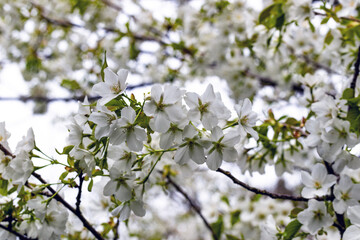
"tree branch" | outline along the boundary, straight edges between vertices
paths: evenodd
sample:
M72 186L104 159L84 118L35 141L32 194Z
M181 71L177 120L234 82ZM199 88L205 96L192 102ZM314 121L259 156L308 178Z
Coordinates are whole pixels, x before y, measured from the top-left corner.
M236 184L241 186L251 192L256 193L254 194L259 194L270 197L270 198L277 199L287 200L296 201L308 202L310 199L305 198L300 196L295 196L287 195L272 193L267 191L252 187L236 178L228 171L224 170L220 168L216 170L216 171L221 173L229 178ZM316 197L312 198L315 199L319 201L333 200L334 198L335 197L331 196L326 195L326 196L320 197Z
M13 158L15 158L15 155L14 155L0 143L0 149L5 155L10 156Z
M205 225L211 233L213 237L213 239L218 240L218 238L214 230L206 219L201 212L201 209L179 185L171 179L171 177L167 175L166 178L169 184L171 184L189 203L190 205L194 210L200 217L204 223Z
M15 235L21 240L33 240L30 238L26 237L26 236L19 233L10 228L5 226L1 224L0 223L0 228L1 228Z
M79 175L79 180L78 193L76 199L76 211L79 213L81 213L80 206L81 202L82 188L83 183L84 179L82 172Z
M353 92L355 95L355 92L356 82L359 75L360 61L360 45L358 49L357 57L356 61L354 65L355 70L352 81L350 85L350 88L354 90ZM352 96L355 97L355 96L356 95Z
M54 199L55 199L62 204L69 210L79 218L83 224L85 228L86 228L99 240L104 240L100 233L97 232L93 227L82 214L83 213L79 212L74 208L66 201L59 195L57 193L52 187L48 185L46 181L38 174L34 172L31 174L43 184L47 186L46 188L54 195Z
M344 20L358 22L360 22L360 19L358 19L354 17L350 17L352 16L348 17L339 17L339 19ZM320 16L326 16L324 17L330 16L325 13L322 13L314 11L314 14Z

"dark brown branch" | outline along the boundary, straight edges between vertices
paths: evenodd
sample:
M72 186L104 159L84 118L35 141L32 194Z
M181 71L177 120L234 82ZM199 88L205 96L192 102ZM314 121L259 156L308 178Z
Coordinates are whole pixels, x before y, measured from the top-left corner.
M76 211L79 213L81 213L80 207L81 201L82 189L84 178L82 173L80 173L79 176L79 180L78 193L76 199Z
M46 181L38 174L34 172L31 174L43 184L47 186L45 187L54 195L54 199L61 203L63 205L80 219L84 226L86 228L94 235L96 239L100 240L104 240L100 233L97 232L93 227L82 214L83 213L79 212L74 208L66 201L59 195L57 193L52 187L48 185Z
M114 229L114 238L112 239L117 240L118 240L120 236L119 235L119 231L118 230L120 222L119 218L116 218L116 223Z
M344 20L358 22L360 22L360 19L358 19L354 17L350 17L352 16L348 17L339 17L339 19ZM330 16L325 13L322 13L314 11L314 14L320 16L326 16L324 17Z
M21 240L33 240L30 238L26 237L26 236L19 233L10 228L5 226L1 224L0 223L0 228L1 228L15 235Z
M214 230L206 219L201 212L201 209L179 185L171 179L171 177L167 175L166 178L169 184L170 184L187 200L190 205L194 210L200 217L204 223L205 225L211 233L213 237L213 239L218 240L218 238Z
M111 1L107 0L101 0L104 4L111 8L115 9L115 10L123 12L121 11L123 11L122 7L118 5Z
M355 95L355 92L356 82L359 75L360 61L360 45L358 49L357 57L356 61L354 65L355 70L352 81L350 87L350 88L354 90L353 92ZM353 98L355 96L354 94Z
M14 155L0 143L0 150L7 156L12 156L10 157L15 158L15 155Z
M241 186L251 192L262 195L267 196L274 199L278 199L296 201L308 202L311 199L303 198L305 197L287 195L272 193L267 191L252 187L236 178L228 171L224 170L220 168L216 170L216 171L221 173L229 178L236 184ZM317 197L313 198L319 201L333 200L335 198L332 196L325 196L321 197Z

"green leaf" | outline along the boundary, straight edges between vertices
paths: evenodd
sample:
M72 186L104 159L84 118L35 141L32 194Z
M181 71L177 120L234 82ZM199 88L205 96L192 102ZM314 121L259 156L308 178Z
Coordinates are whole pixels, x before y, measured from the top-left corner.
M354 97L354 90L351 88L346 88L343 93L342 98L343 99L350 99Z
M241 240L241 239L233 235L227 234L226 235L226 240Z
M282 6L283 8L283 3L274 3L266 8L260 13L259 18L259 23L267 27L267 29L270 29L275 27L276 29L281 30L285 22L285 14L283 11Z
M328 45L332 42L334 38L331 32L331 30L329 30L326 35L324 41L325 44Z
M70 172L66 171L61 174L59 179L62 180L64 180L68 174Z
M64 155L69 154L69 152L75 147L73 145L69 145L69 146L64 147L62 152L61 153L56 149L55 149L58 154L60 155Z
M103 82L104 80L105 82L104 77L104 72L105 68L109 67L108 66L106 58L106 51L104 51L104 59L100 74Z
M61 86L72 91L79 90L81 89L81 87L79 83L75 80L65 79L63 79L61 83Z
M224 230L223 218L222 215L220 215L217 220L217 221L211 224L211 226L214 231L214 232L218 239L220 239L221 236Z
M241 211L239 210L234 210L236 211L232 211L231 214L230 223L231 221L231 226L235 225L236 223L240 221L240 217Z
M7 196L8 194L7 187L8 189L8 181L4 179L0 179L0 194L3 196Z
M291 222L285 227L285 230L283 234L284 240L290 240L294 238L297 232L298 232L302 225L298 220L295 220Z
M289 118L285 121L286 124L294 126L299 126L300 124L300 122L294 118L291 117Z
M92 190L93 184L93 180L92 177L88 186L88 191L91 192Z
M296 218L299 212L303 211L303 209L301 208L294 208L290 213L290 218Z

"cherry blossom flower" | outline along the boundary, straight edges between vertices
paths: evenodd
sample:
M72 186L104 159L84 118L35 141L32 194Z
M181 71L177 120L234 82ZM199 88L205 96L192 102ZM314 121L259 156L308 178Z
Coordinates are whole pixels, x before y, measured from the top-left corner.
M106 185L104 186L103 193L106 196L114 195L116 199L117 199L122 202L129 201L132 197L133 181L136 177L134 175L125 173L120 169L118 164L114 164L109 170L110 174L110 179Z
M141 217L145 216L146 212L143 205L143 202L138 200L132 200L116 207L111 213L114 217L115 216L119 215L119 221L123 221L129 218L130 214L130 211L133 211L135 215Z
M104 106L100 106L97 111L92 112L89 117L88 120L93 122L97 125L95 129L95 138L97 139L101 139L101 138L109 135L112 123L117 119L116 113L109 110L105 107Z
M163 90L160 84L155 84L151 90L151 100L146 102L144 106L144 111L146 115L154 117L150 121L150 127L155 131L162 133L166 132L170 128L170 123L183 119L184 115L181 102L182 96L182 91L178 87L170 85L165 85Z
M38 232L38 237L40 240L55 239L59 239L62 234L64 234L66 228L66 224L68 217L68 212L55 201L53 200L46 204L43 203L43 199L38 197L28 201L28 206L33 209L34 209L36 217L39 218L42 225Z
M235 105L235 109L239 119L239 126L240 134L245 137L248 132L255 140L258 140L258 133L252 128L256 125L257 115L253 110L252 112L252 105L249 99L247 98L239 101L239 104Z
M112 124L109 137L111 143L116 145L120 144L125 141L127 144L130 150L136 151L140 151L143 147L143 143L146 139L146 134L145 130L135 125L136 113L134 109L130 107L126 107L121 110L121 118L117 120Z
M240 136L235 132L231 132L224 134L220 127L216 126L218 127L213 128L211 132L211 137L210 142L211 140L212 145L207 151L207 156L206 163L208 167L212 170L217 170L221 165L223 160L229 162L235 162L237 158L238 153L234 147L236 143L240 140Z
M299 213L297 217L298 221L308 228L309 232L313 235L315 234L322 228L331 226L333 223L333 221L331 217L327 212L324 202L320 202L313 199L310 199L308 203L308 208L303 211Z
M0 122L0 144L2 144L5 148L9 149L8 142L6 141L10 138L10 134L5 128L5 122Z
M190 159L194 161L195 163L200 164L204 163L206 159L205 158L204 147L199 140L200 140L198 134L197 130L191 125L187 125L184 130L183 135L183 142L179 147L175 154L174 159L178 164L183 164L187 163Z
M190 122L186 119L181 119L180 121L176 121L170 124L170 126L168 130L164 133L160 135L160 140L159 144L162 149L168 149L173 146L181 143L182 139L182 135L184 127Z
M15 152L15 154L17 154L21 151L24 151L29 152L33 150L35 146L34 133L32 128L30 128L27 133L27 134L26 138L25 135L20 142L17 145Z
M349 226L344 233L343 238L343 240L355 240L359 239L360 233L360 205L355 205L357 206L352 206L348 208L347 213L348 217L353 225Z
M358 184L354 184L351 180L347 175L342 175L340 179L340 180L339 184L335 185L334 190L334 194L336 198L333 202L333 206L336 212L340 214L342 214L346 211L349 206L353 206L358 205L358 201L360 200L360 185Z
M351 132L350 131L350 123L347 121L341 120L337 118L335 118L332 123L331 125L331 129L325 132L323 135L322 139L327 142L332 144L332 148L331 152L333 153L337 151L341 148L346 144L348 147L352 147L356 145L358 143L358 139L355 133Z
M206 129L210 130L218 124L219 119L228 119L230 116L230 112L225 106L222 101L219 93L215 93L211 84L209 84L206 89L204 93L200 96L198 94L191 92L186 93L185 100L186 104L190 107L188 114L188 118L192 121L196 121L200 120L204 127Z
M128 73L128 71L124 69L120 69L116 74L108 68L107 67L104 71L104 80L106 81L98 83L93 86L92 91L96 94L100 95L103 98L98 101L101 105L108 103L106 102L108 102L112 99L120 95L125 89L127 85L126 80Z
M2 176L4 179L11 180L13 184L16 184L20 186L24 185L30 176L34 168L32 162L29 157L29 153L23 150L17 154L15 158L11 159L11 160L5 168L3 174L2 172Z
M322 164L319 163L314 166L312 170L311 175L303 170L301 174L302 181L305 186L302 191L301 193L303 197L307 198L311 198L315 196L321 196L326 195L330 187L335 184L336 180L336 176L327 173L326 167Z

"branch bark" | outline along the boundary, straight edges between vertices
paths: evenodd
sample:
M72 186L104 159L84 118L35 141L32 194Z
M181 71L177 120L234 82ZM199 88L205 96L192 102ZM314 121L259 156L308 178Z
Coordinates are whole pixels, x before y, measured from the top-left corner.
M177 183L173 181L171 177L167 175L166 178L169 184L171 184L184 198L188 201L190 205L193 209L200 217L204 223L205 225L211 233L213 237L214 240L218 240L218 238L214 230L206 219L201 212L201 210L200 208L191 198Z
M1 224L0 223L0 228L1 228L15 235L21 240L34 240L34 239L26 237L26 236L19 233L10 228L7 227Z
M260 194L274 199L278 199L296 201L307 202L311 199L309 199L299 196L286 195L280 194L272 193L268 191L259 189L251 186L243 182L236 178L228 171L224 170L220 168L216 170L216 171L221 173L232 180L234 183L241 186L247 190L256 194ZM326 195L327 196L312 198L320 201L324 201L331 200L335 199L333 198L335 197Z
M47 184L47 182L38 174L34 172L31 174L43 184L44 184L48 186L46 188L54 195L54 199L61 203L65 207L78 217L83 224L85 228L86 228L94 235L96 239L100 240L104 240L104 239L99 232L96 231L93 227L87 220L83 215L81 212L79 212L66 201L59 195L56 192L51 186L47 185Z

